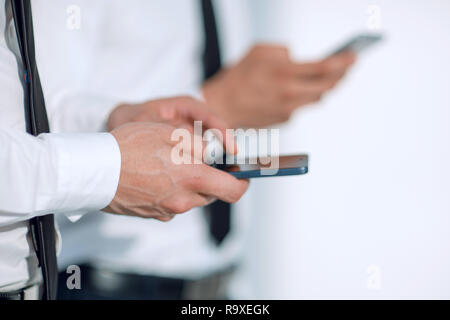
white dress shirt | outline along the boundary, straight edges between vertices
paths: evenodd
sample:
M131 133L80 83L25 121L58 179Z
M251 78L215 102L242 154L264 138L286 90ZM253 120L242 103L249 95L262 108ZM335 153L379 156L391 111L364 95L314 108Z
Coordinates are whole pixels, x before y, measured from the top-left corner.
M202 80L201 56L203 48L203 33L200 0L171 1L163 0L100 0L96 1L80 0L60 0L52 2L51 11L43 4L34 6L38 58L42 79L48 94L57 93L58 103L51 103L58 108L50 109L50 119L53 128L59 131L96 131L101 129L109 112L120 102L140 102L145 100L177 95L198 93ZM59 259L61 267L90 261L106 268L118 271L195 279L216 271L232 263L236 257L235 237L231 234L219 251L211 242L208 227L202 209L195 209L188 213L178 216L169 223L110 215L87 215L74 225L59 219L63 237L63 248ZM74 18L72 14L63 15L70 6L74 5L81 18L79 28L67 28L67 19ZM228 16L243 15L238 9L240 2L234 1L234 7L228 11ZM234 25L240 35L246 34L246 30ZM233 57L238 58L238 54L233 50ZM247 49L241 46L241 54ZM61 73L65 80L61 81Z
M113 136L107 133L85 134L43 134L37 138L25 133L25 125L23 91L19 76L16 54L17 44L13 22L9 13L2 9L0 13L0 194L0 293L22 288L38 280L40 274L37 267L37 259L31 243L28 219L38 216L53 213L57 215L64 213L75 219L86 212L99 210L107 206L115 195L120 174L121 159L119 147ZM0 0L0 8L6 8L5 1Z

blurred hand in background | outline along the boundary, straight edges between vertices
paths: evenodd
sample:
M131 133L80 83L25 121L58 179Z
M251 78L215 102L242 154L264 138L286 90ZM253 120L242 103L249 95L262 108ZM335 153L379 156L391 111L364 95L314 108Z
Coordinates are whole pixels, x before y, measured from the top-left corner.
M296 63L291 61L288 49L280 46L266 45L257 45L236 65L224 70L203 85L203 94L208 105L228 123L234 127L262 127L287 121L295 110L302 106L319 101L327 92L334 88L344 76L356 59L355 54L347 52L315 62L307 63Z

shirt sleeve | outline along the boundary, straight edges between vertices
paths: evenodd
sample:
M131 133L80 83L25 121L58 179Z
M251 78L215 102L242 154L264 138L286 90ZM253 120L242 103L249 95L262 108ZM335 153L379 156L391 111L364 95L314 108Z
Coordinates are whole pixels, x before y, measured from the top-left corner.
M53 133L74 132L102 132L106 131L106 123L109 116L113 109L120 104L116 99L102 96L96 94L66 90L62 88L58 93L47 96L47 107L51 129Z
M76 134L43 134L37 138L19 131L0 129L0 227L37 216L49 214L65 214L70 212L69 218L74 218L88 212L101 210L110 204L115 195L120 177L121 157L119 147L114 137L108 133Z

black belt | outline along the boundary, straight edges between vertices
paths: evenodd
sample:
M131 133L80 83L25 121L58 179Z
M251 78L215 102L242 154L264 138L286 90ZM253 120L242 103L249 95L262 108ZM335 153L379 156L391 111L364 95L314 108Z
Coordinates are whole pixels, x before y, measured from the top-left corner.
M24 290L20 290L18 291L2 293L0 291L0 300L24 300L25 296L25 294Z
M42 289L40 284L34 285L26 288L14 291L8 292L0 292L0 301L4 301L25 300L35 300L41 298Z
M177 279L160 277L107 271L86 265L80 265L81 281L81 290L75 289L70 290L67 288L68 274L61 272L59 276L58 300L107 300L111 299L130 300L181 300L186 282L184 279Z

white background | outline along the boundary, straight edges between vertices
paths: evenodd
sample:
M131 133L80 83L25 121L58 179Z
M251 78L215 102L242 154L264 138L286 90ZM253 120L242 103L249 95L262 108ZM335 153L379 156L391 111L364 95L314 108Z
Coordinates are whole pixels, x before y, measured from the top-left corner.
M284 153L307 152L311 155L310 175L302 177L252 181L252 187L241 207L252 203L253 214L244 264L234 283L234 297L252 298L450 298L450 15L450 0L339 1L323 0L259 0L253 3L258 19L258 35L260 40L281 42L292 46L294 59L317 59L343 42L351 35L366 28L368 5L375 4L381 7L383 32L388 36L385 42L362 56L345 81L318 105L302 109L282 131L281 148Z

